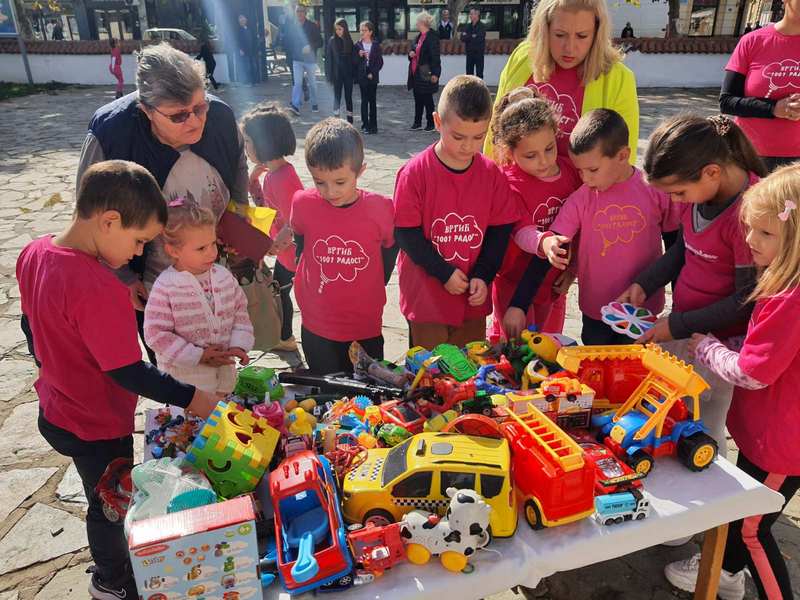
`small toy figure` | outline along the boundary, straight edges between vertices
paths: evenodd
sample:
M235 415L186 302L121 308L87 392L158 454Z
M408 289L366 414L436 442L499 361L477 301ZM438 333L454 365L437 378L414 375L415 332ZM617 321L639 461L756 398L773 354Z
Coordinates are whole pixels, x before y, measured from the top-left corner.
M360 344L355 341L351 343L349 350L349 357L353 365L354 373L356 379L369 379L379 384L392 386L402 389L408 385L411 379L410 375L403 370L400 372L395 371L396 365L388 366L370 357Z
M392 447L399 444L413 435L409 431L399 425L389 424L384 424L378 431L377 435L379 440L387 446Z
M472 490L457 490L451 487L445 491L451 499L446 518L440 518L436 515L427 511L415 510L405 515L401 522L401 535L407 543L407 556L410 563L423 564L427 563L432 555L439 555L442 565L447 569L454 572L462 571L468 563L468 558L478 549L485 547L490 541L488 530L491 508L480 495Z
M235 587L236 583L236 578L234 574L225 574L221 579L221 584L225 590Z
M312 416L300 407L296 407L289 414L289 422L288 430L292 435L303 436L313 436L314 431L316 424Z
M194 565L191 569L187 575L187 580L194 580L199 578L202 574L202 570L200 565Z
M223 567L223 571L226 572L234 571L235 567L234 557L230 556L225 559L225 561Z
M635 487L628 490L611 494L602 495L595 497L595 519L600 523L607 526L633 520L644 520L650 512L650 504L645 492Z
M255 397L259 403L266 400L278 400L283 397L284 393L283 387L279 382L277 375L274 369L256 366L248 366L241 370L238 375L236 385L233 393L241 397Z
M283 437L289 434L285 424L285 413L279 402L264 401L266 402L254 406L252 412L256 417L265 419L273 429L278 430Z

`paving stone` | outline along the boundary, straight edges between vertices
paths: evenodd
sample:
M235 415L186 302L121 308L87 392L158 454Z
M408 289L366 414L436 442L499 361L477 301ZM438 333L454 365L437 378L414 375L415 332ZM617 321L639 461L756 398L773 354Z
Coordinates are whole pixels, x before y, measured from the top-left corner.
M63 477L56 490L56 496L63 502L88 505L81 479L73 462L71 463L65 472Z
M19 320L15 319L0 319L0 353L4 353L25 341L24 333L22 331L19 324Z
M0 542L0 575L40 562L46 561L87 546L85 526L81 520L64 511L37 502L15 525Z
M11 590L13 591L0 592L0 600L18 600L19 596L17 591L15 590Z
M30 468L0 472L0 523L27 498L40 489L58 469L54 468Z
M85 572L89 565L86 563L73 566L66 570L58 572L40 591L33 600L52 600L56 598L66 600L84 600L88 595L87 590L90 578L90 575Z
M38 402L30 402L16 406L0 428L0 466L9 465L25 461L29 461L44 457L53 452L51 448L41 436L37 429L38 409Z
M5 359L0 362L0 402L8 401L29 390L36 376L37 370L34 363L29 361L9 359Z
M20 249L29 243L32 239L30 235L26 233L16 236L0 244L0 249Z

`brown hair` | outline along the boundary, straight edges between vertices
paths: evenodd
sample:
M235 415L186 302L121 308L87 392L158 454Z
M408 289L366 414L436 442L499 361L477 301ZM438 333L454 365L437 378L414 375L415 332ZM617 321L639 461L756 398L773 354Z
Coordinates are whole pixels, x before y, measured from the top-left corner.
M523 138L544 128L549 127L556 133L558 132L558 111L555 106L536 91L528 87L520 87L506 93L497 104L493 115L491 129L493 133L492 141L498 150L503 149L513 150Z
M355 173L359 173L363 164L364 154L363 140L353 125L339 118L329 117L319 122L309 130L305 142L305 159L308 166L328 170L334 170L349 165Z
M353 50L353 43L350 35L348 23L344 18L336 19L334 26L334 31L333 42L339 46L341 46L336 49L343 54L352 54ZM335 31L336 26L342 27L344 31L344 35L340 38Z
M662 122L651 135L644 159L643 167L648 178L652 181L674 176L680 181L695 181L699 179L703 168L710 164L726 165L733 164L762 176L767 174L766 167L741 129L728 116L718 115L706 118L698 115L687 114L677 116Z
M569 142L569 148L572 153L578 155L590 152L599 144L603 156L611 158L617 155L621 149L629 146L629 133L627 125L620 114L610 109L595 109L581 116L570 135Z
M484 81L477 77L470 75L458 75L450 80L445 86L441 93L437 107L437 111L443 121L448 112L452 111L463 120L477 122L490 119L492 112L492 104L490 92Z
M120 215L122 228L136 227L143 228L154 218L163 226L167 221L167 210L166 203L160 188L151 173L141 166L133 162L118 160L110 160L93 164L86 170L81 179L76 203L75 214L82 219L89 219L99 213L111 210L117 211Z
M168 211L169 215L167 223L163 231L163 235L165 243L178 247L183 243L181 232L189 228L216 227L217 221L214 215L209 209L201 207L191 199L176 198L170 202Z
M250 139L258 161L263 163L294 154L296 150L296 138L288 115L276 102L258 105L243 116L240 125L244 133Z

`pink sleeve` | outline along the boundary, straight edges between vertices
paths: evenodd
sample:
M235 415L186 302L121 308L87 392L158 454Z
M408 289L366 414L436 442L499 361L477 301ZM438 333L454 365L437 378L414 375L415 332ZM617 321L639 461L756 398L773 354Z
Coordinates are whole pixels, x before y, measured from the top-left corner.
M229 347L241 348L246 352L251 351L255 342L253 326L248 311L248 301L246 295L231 274L229 285L234 286L234 320L230 340Z
M735 267L750 266L754 264L751 250L746 241L746 236L744 226L740 221L738 217L738 210L735 214L731 216L729 228L729 233L730 237L729 242L733 250Z
M422 193L418 189L416 183L416 175L407 163L400 171L397 177L393 200L394 204L395 220L395 226L400 227L418 227L422 225Z
M531 254L538 254L542 237L545 232L541 231L534 225L527 225L520 228L513 234L513 238L516 244L525 252Z
M783 373L795 359L800 349L800 304L795 291L790 295L782 295L759 301L755 310L759 312L753 318L740 354L739 365L747 375L768 385L773 384Z
M110 371L136 363L142 359L141 349L139 345L135 317L127 288L88 293L77 302L76 298L74 317L76 326L86 347L97 363L102 372Z
M173 308L166 287L157 280L150 293L145 307L144 326L144 335L146 344L158 355L164 357L165 363L181 366L198 366L203 353L203 349L189 342L175 332L175 320L173 314Z
M750 390L763 389L766 385L744 373L739 364L739 353L728 348L721 342L713 336L708 335L698 345L695 351L696 359L699 363L707 367L727 382L739 387Z
M290 214L292 205L292 200L296 192L303 190L303 186L293 167L290 166L291 171L287 177L283 180L282 185L273 195L273 200L274 204L282 218L288 222L288 218Z
M300 235L304 235L304 225L303 218L302 201L298 201L303 192L302 189L294 194L292 198L289 222L290 226L294 233Z
M582 187L567 198L551 226L551 230L556 233L570 238L574 238L581 228L581 217L579 205L584 200L583 196L586 189Z
M745 75L748 73L751 61L750 56L750 50L753 38L749 35L745 35L739 40L725 67L725 70L733 71Z

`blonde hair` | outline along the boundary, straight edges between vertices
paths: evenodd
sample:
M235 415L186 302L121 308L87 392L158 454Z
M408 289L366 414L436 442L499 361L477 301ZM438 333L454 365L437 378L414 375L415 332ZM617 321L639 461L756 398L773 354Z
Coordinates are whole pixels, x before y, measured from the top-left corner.
M523 138L544 128L550 128L557 134L560 115L556 106L530 87L520 87L510 91L503 96L495 108L491 127L493 134L492 141L495 146L495 154L497 161L502 164L508 164L512 161L510 154Z
M800 216L798 212L800 204L800 161L778 169L745 191L740 209L740 218L747 228L757 218L775 219L779 223L780 229L778 253L774 260L761 273L756 286L749 299L753 301L782 293L800 283Z
M163 232L164 242L178 248L183 244L182 231L189 228L198 228L210 226L216 227L217 219L209 209L201 207L191 199L176 198L168 203L168 220Z
M418 14L416 18L415 23L422 22L431 30L434 21L433 17L428 11L423 11Z
M555 11L559 9L572 12L585 10L595 14L595 30L592 45L583 63L583 81L585 85L597 79L601 74L608 73L615 63L622 60L623 55L621 51L613 46L610 33L610 21L605 0L542 0L538 5L533 16L527 38L530 44L530 57L534 82L541 83L548 81L555 67L549 48L549 27Z

